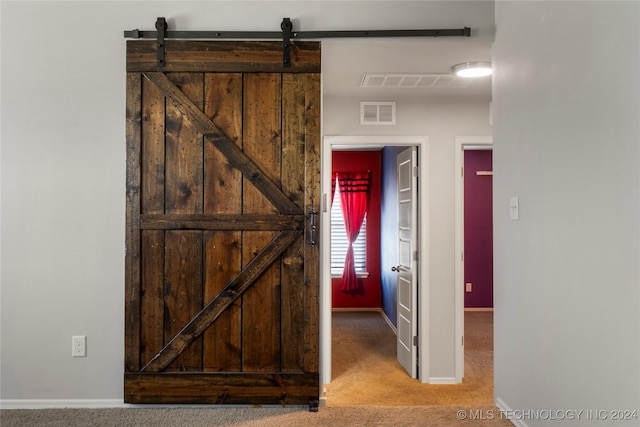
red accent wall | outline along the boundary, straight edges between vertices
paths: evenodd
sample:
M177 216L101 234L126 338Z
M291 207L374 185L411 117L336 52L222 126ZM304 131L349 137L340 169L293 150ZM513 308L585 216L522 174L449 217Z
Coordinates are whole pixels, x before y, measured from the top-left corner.
M492 199L492 176L478 176L475 171L492 171L492 150L465 150L464 155L464 251L465 287L465 308L493 308L493 264ZM468 282L472 283L472 292L466 292L466 286Z
M381 308L380 253L380 210L381 178L381 151L333 151L332 156L332 171L352 171L371 170L371 191L367 216L367 235L366 262L369 278L361 278L364 290L363 295L351 295L341 292L342 278L332 278L332 308Z

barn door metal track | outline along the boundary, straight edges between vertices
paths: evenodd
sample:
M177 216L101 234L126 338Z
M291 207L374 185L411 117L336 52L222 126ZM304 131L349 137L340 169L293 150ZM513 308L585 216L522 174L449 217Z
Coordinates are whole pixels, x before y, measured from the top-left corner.
M158 17L155 25L156 31L137 30L124 31L124 38L143 39L156 39L158 50L158 67L162 68L165 64L164 50L165 46L165 39L275 39L282 40L283 50L283 67L291 67L290 54L291 40L334 38L371 37L449 37L453 36L470 37L472 31L468 26L461 29L429 29L407 30L374 30L322 31L294 31L290 18L283 18L280 31L169 31L165 17Z

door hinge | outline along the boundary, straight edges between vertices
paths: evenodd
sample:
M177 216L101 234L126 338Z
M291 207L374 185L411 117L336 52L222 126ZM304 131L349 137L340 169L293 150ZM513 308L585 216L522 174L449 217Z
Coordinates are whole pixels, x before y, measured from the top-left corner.
M418 166L413 166L413 172L412 172L414 177L419 177L419 170Z
M461 167L461 176L464 177L464 167Z
M461 262L464 262L464 252L461 252Z
M464 336L460 337L462 338L462 346L464 346Z
M418 261L418 252L416 249L413 253L413 261Z
M417 348L418 344L418 336L414 336L413 339L413 346L416 346Z

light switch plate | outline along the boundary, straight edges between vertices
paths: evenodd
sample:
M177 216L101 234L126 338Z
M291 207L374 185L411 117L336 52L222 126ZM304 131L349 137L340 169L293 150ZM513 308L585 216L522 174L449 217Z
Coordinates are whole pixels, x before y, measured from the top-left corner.
M519 218L519 198L516 196L514 196L510 198L510 219L513 220L518 220Z

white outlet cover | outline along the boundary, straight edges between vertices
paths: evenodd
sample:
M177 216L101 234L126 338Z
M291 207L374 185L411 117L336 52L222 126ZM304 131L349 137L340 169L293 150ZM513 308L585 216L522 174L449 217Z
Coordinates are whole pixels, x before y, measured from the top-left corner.
M72 336L72 357L86 357L86 336Z

